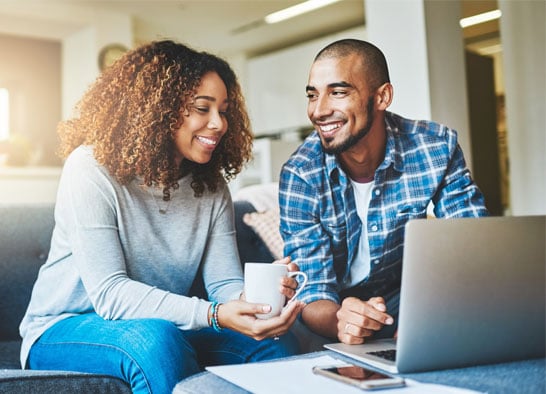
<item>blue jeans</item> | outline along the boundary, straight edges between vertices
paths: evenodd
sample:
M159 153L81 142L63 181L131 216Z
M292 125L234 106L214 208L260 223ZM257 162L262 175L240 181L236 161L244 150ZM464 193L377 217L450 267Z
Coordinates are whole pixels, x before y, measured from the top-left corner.
M129 384L134 393L170 393L178 381L203 370L203 366L225 364L245 363L263 360L268 360L297 354L298 346L296 338L291 334L284 335L277 341L270 339L258 341L239 333L227 329L217 332L210 328L192 331L182 331L171 322L159 319L105 320L93 313L89 313L65 319L57 323L46 331L32 346L28 360L28 369L64 370L109 375L122 379Z

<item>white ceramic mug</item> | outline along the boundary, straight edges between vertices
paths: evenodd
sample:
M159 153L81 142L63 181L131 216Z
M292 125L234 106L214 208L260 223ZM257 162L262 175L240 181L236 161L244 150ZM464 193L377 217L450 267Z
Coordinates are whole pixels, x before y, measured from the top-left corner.
M256 318L265 319L280 315L286 299L284 295L280 292L281 278L287 276L291 277L298 276L302 278L301 282L299 281L297 290L292 299L295 299L305 286L307 282L307 275L303 272L299 271L289 272L287 265L281 264L245 262L244 277L245 298L248 302L266 304L271 305L271 312L262 314L257 314Z

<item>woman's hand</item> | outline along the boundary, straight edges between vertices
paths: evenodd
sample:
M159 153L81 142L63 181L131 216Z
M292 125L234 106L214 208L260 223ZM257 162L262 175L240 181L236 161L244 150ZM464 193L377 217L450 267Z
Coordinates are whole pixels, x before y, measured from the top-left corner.
M267 319L258 319L255 315L261 313L267 313L271 310L270 305L249 303L244 301L235 300L220 305L218 311L218 322L221 328L228 328L239 332L258 340L262 340L266 338L276 337L285 334L294 322L298 315L302 310L305 304L299 301L295 301L291 302L282 310L280 315Z

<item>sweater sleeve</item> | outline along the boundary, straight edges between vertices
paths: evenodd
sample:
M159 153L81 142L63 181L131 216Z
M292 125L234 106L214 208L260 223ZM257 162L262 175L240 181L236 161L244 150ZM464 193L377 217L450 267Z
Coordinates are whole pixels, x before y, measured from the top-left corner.
M203 267L203 277L206 289L210 299L220 302L224 302L235 299L238 299L243 290L242 269L237 247L234 220L233 204L228 187L225 184L215 200L215 204L218 208L213 222L210 236L208 238L206 252L204 256Z
M115 189L110 178L104 169L98 166L91 155L76 151L66 162L60 184L57 203L56 220L66 222L65 228L71 228L71 233L67 234L76 268L95 312L105 319L161 318L172 322L182 329L195 329L207 326L207 314L210 303L197 298L178 295L131 279L128 275L124 252L119 237L115 199Z

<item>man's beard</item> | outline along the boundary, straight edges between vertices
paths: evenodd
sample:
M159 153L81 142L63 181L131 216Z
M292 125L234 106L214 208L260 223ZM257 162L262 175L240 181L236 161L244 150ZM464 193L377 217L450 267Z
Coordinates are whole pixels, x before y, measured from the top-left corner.
M363 138L368 134L371 129L374 118L373 110L374 106L373 97L369 97L367 104L367 115L368 117L366 125L355 135L349 135L346 140L342 141L339 145L335 146L326 147L324 143L322 143L323 151L328 154L332 154L336 155L344 152L351 148L355 145Z

